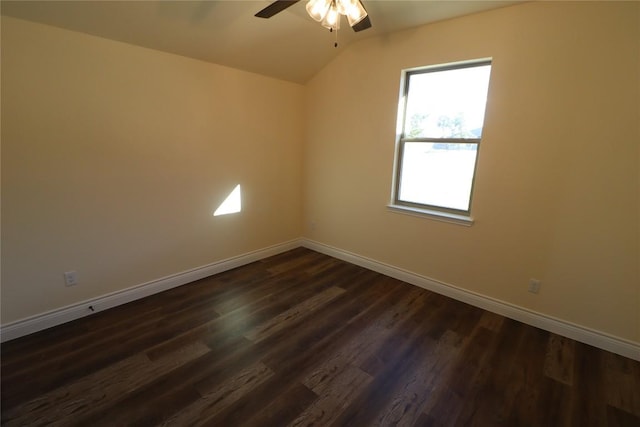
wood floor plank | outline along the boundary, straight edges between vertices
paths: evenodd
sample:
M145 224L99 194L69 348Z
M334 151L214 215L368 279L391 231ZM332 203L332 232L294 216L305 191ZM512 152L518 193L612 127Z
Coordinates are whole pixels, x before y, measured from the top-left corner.
M637 364L630 360L621 356L610 353L604 353L604 372L605 394L607 403L611 406L640 418L640 388L637 387L637 383L640 378L640 368Z
M507 322L503 327L503 332L499 336L496 350L491 358L489 363L493 370L490 375L485 378L476 393L472 394L475 402L472 412L467 405L460 415L459 422L466 423L473 421L483 423L487 425L506 425L508 416L512 409L515 402L515 397L524 385L524 374L518 362L518 355L521 347L526 341L526 328L518 322Z
M68 386L64 386L42 395L22 405L2 413L3 424L8 426L29 424L30 425L50 425L71 416L80 417L109 405L114 405L125 394L142 386L152 379L165 373L201 356L210 351L208 347L201 343L194 343L156 361L151 361L141 352L80 379Z
M253 299L245 298L244 303L236 307L231 311L187 331L182 334L178 334L153 347L147 353L152 359L170 351L182 342L186 342L203 339L215 346L215 340L225 339L230 335L241 335L278 314L294 306L297 302L311 297L321 290L327 288L331 282L330 277L324 278L302 287L298 282L291 283L287 279L277 291L267 290L272 293L263 298ZM349 277L349 269L341 268L337 268L334 273ZM278 285L283 282L277 280ZM235 295L229 298L236 299Z
M141 331L150 326L155 324L159 321L159 317L151 316L149 318L142 320L135 319L121 323L115 327L102 331L102 336L96 336L91 333L79 334L64 340L59 339L46 345L40 344L38 348L32 348L27 351L20 357L11 357L11 355L3 353L3 368L5 381L10 381L15 376L22 376L25 369L32 371L37 367L41 367L44 371L49 370L60 358L64 358L73 353L80 353L89 346L93 346L108 345L109 342L116 341L121 337L132 331ZM154 312L159 313L161 309L157 308Z
M585 344L580 343L576 343L574 361L575 366L574 383L572 389L572 422L585 426L599 426L606 425L607 421L607 405L594 405L590 403L595 401L600 402L606 402L604 385L603 352Z
M543 382L546 378L539 366L544 363L546 355L546 345L549 339L549 333L538 329L526 327L523 331L523 339L515 357L516 363L511 369L521 370L521 384L516 388L510 388L514 394L511 411L507 416L507 425L548 425L550 420L546 420L541 417L547 410L548 403L542 394Z
M422 306L422 299L426 298L427 294L423 292L409 292L381 316L365 328L347 343L325 359L323 363L305 377L302 381L308 388L319 394L323 393L325 385L349 365L361 366L378 351L380 347L393 332L392 328L402 314L409 315Z
M314 252L308 252L300 254L302 256L298 256L279 263L275 265L271 265L267 267L267 271L273 274L281 274L293 270L304 270L312 266L318 262L318 260L323 257L319 254Z
M371 285L369 276L363 276L359 282L362 287L357 293L358 299L338 297L330 304L312 314L305 322L303 327L297 327L272 336L259 344L258 348L264 349L265 355L262 360L272 369L279 372L288 372L291 368L299 372L304 372L323 359L355 334L359 334L363 327L376 319L389 305L403 289L390 287L382 291ZM277 352L271 349L277 344Z
M607 422L609 427L635 427L640 426L640 417L615 407L607 406Z
M457 357L461 347L460 337L454 331L447 331L435 345L426 347L422 353L418 356L415 364L407 367L397 382L401 386L389 394L393 396L385 406L380 415L373 425L377 426L413 426L419 419L424 409L428 405L428 401L440 384L441 379L448 377L453 366L453 362Z
M465 412L472 412L476 407L480 391L492 371L491 359L495 354L498 342L498 335L483 327L477 327L467 339L462 350L465 356L454 360L454 364L449 375L433 397L425 405L423 411L429 420L435 420L443 425L456 425ZM463 426L469 420L460 422Z
M272 425L277 426L286 425L315 400L318 396L307 388L288 376L275 373L269 378L229 405L207 421L206 425L215 426L227 425L238 426L246 426L250 425L263 426Z
M233 425L242 425L248 427L279 426L286 426L317 399L317 395L299 383L294 383L291 387L287 389L281 394L276 395L274 399L270 400L264 400L267 402L263 408L253 413L250 413L251 417L241 424L230 424ZM225 425L227 419L223 418L218 422L211 425L213 426ZM229 418L230 422L233 419Z
M574 357L574 347L575 341L555 334L551 334L548 344L544 368L544 374L550 378L568 385L572 385L574 369L573 363Z
M201 398L201 394L196 390L196 385L207 378L213 383L222 384L238 372L259 361L258 355L249 352L251 345L247 340L234 342L230 341L227 346L206 353L202 356L159 377L153 378L144 386L128 394L112 408L94 412L91 416L78 419L77 425L107 426L116 425L155 425L162 422L189 405ZM172 401L172 395L178 395L182 402L179 406Z
M236 401L245 394L269 378L274 373L261 363L259 362L249 367L242 370L236 375L221 384L215 388L211 389L195 386L202 397L184 408L179 412L163 422L161 426L200 426L206 424L207 420L213 417L218 413Z
M311 298L306 300L286 311L271 319L271 320L256 327L244 334L246 338L256 342L260 341L269 336L289 326L289 322L297 323L314 311L335 298L346 291L338 287L332 287L323 291Z
M291 291L294 287L300 287L303 279L297 278L287 279L280 279L276 284L267 281L261 286L252 286L251 288L233 295L226 296L223 298L218 298L214 303L216 312L222 315L227 314L244 307L253 305L276 295Z
M483 327L491 331L496 333L500 332L504 319L504 317L497 314L486 311L484 311L477 325L478 326Z
M442 327L440 320L446 315L444 311L445 305L440 303L440 296L430 293L426 293L421 295L411 303L412 307L405 311L403 315L388 327L393 331L387 340L380 340L379 350L357 365L375 377L390 366L394 366L399 356L399 352L409 345L426 341L434 344L443 334L446 329Z
M330 425L352 401L353 397L358 395L372 380L371 376L351 365L340 371L340 375L334 376L331 381L323 386L322 391L317 399L302 412L289 426L294 427L309 426L323 426Z
M408 376L413 374L412 369L418 367L424 354L423 350L436 345L436 341L430 336L434 329L433 326L424 328L424 323L429 324L428 319L435 317L440 310L433 310L425 303L409 316L403 319L394 326L395 334L389 339L385 341L376 355L368 360L376 360L375 369L371 369L371 362L363 362L363 370L371 375L374 379L364 391L353 399L352 403L346 409L331 425L373 425L375 420L385 416L385 404L394 400L397 396L398 390L403 387Z
M298 248L42 332L1 344L1 425L96 426L204 425L209 426L284 426L289 425L380 426L571 426L640 426L640 363L520 323L305 248Z
M573 398L572 387L567 385L543 376L539 391L539 395L537 407L540 408L540 412L535 417L540 420L539 425L545 426L548 425L554 425L560 427L567 427L578 424L572 423L572 400Z

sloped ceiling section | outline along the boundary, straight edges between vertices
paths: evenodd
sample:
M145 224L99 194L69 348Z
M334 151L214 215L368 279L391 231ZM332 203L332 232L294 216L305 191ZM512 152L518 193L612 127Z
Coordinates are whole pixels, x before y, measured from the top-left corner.
M335 36L307 16L303 0L270 19L255 18L254 14L272 2L269 1L206 1L1 1L1 14L55 26L232 67L297 83L305 83L349 44L364 38L385 34L437 21L514 4L520 1L387 1L363 0L374 27L355 34L344 21L343 28L338 33L339 48L333 48Z

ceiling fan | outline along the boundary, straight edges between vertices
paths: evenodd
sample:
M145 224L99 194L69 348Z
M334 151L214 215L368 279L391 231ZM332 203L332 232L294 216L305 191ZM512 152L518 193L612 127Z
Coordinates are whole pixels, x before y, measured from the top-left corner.
M310 16L331 31L338 30L340 23L340 15L346 16L352 29L356 32L362 31L372 26L370 19L360 0L310 0L307 4L306 9ZM301 0L277 0L254 15L257 17L264 18L269 18L281 12Z

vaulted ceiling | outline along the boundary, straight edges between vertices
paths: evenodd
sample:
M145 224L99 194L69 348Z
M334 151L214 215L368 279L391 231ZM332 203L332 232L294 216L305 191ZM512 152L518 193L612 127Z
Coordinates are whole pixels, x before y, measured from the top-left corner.
M342 28L338 33L339 47L334 47L335 37L308 16L305 9L306 0L301 1L269 19L258 18L253 15L272 1L56 1L3 1L0 5L2 14L55 26L241 69L297 83L305 83L349 44L368 37L377 36L429 23L518 3L520 1L439 1L423 0L405 1L389 0L383 1L363 0L374 27L357 33L351 30L344 19Z

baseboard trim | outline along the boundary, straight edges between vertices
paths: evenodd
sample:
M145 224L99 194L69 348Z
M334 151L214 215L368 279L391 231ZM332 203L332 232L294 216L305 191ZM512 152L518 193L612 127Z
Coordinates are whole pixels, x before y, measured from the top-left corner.
M173 288L260 260L301 246L301 238L289 241L218 261L199 267L171 275L105 295L27 318L16 321L0 326L0 342L8 341L80 318Z
M544 330L558 334L592 346L636 360L640 362L640 344L575 324L499 300L476 293L424 276L366 257L312 240L302 238L302 246L307 248L351 263L405 282L498 314Z
M301 246L351 263L408 283L452 298L544 330L558 334L592 346L636 360L640 361L640 344L514 305L510 303L479 294L351 252L308 239L301 238L292 240L215 262L148 282L129 288L0 326L0 342L4 342L46 329L173 288L272 256Z

